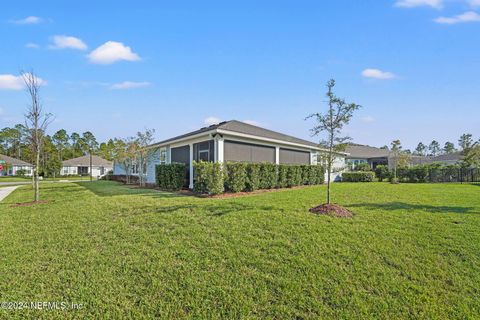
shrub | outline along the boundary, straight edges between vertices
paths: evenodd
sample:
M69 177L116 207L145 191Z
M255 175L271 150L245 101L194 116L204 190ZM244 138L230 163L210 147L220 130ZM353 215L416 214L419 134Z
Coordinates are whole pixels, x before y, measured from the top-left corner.
M380 182L389 178L390 176L390 172L388 166L384 165L379 165L375 168L375 172L376 176Z
M230 162L225 164L226 170L225 185L226 189L232 192L238 192L242 191L246 188L247 176L246 168L247 164L240 162Z
M428 177L429 171L429 170L428 166L422 165L418 165L409 168L408 171L409 182L426 182Z
M299 186L301 183L302 179L301 170L300 166L296 165L289 165L287 171L287 185L288 187Z
M281 164L282 165L278 165L278 176L277 187L280 188L284 188L288 186L288 174L289 168L287 165Z
M375 176L374 172L368 171L370 172L360 171L357 171L353 172L346 172L342 174L342 181L347 182L370 182L374 181Z
M271 189L276 187L277 185L277 165L270 163L261 163L260 165L259 176L260 179L259 186L260 189Z
M21 177L25 177L26 173L26 170L24 169L18 169L20 170L16 170L16 176Z
M219 163L201 161L199 162L194 162L194 181L195 179L194 187L194 191L201 193L206 193L214 195L223 193L224 191L225 174L223 164Z
M176 191L181 190L185 182L186 176L186 169L185 164L181 163L173 163L169 164L161 164L156 166L156 178L157 184L160 189L167 190Z
M260 177L259 175L260 171L260 167L258 164L254 163L249 163L246 167L246 190L249 191L254 191L259 189L260 185Z
M355 171L372 171L372 170L369 164L364 162L363 163L359 163L355 165Z

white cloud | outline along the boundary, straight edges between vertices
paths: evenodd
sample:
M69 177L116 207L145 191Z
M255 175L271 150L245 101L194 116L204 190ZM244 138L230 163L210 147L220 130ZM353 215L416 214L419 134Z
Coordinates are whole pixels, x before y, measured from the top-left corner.
M26 43L25 46L26 48L35 49L39 48L40 46L38 44L34 43Z
M52 43L53 44L49 46L49 48L54 49L70 49L85 50L87 49L87 45L80 39L75 37L62 35L56 35L51 38Z
M108 41L91 52L88 56L90 62L98 64L111 64L121 60L130 61L137 61L142 59L136 54L132 51L130 47L126 46L122 42Z
M365 116L361 118L361 121L367 123L371 123L375 121L375 118L372 116Z
M245 120L242 122L252 125L257 126L261 126L261 125L258 121L252 120Z
M220 123L221 121L222 123L222 120L216 117L211 116L204 119L204 124L208 126Z
M469 11L462 14L451 17L441 17L434 19L435 22L443 24L453 24L471 22L480 22L480 15L475 12L471 11Z
M19 25L25 25L38 24L44 21L43 20L43 19L39 17L35 16L29 16L25 18L17 20L12 20L9 22Z
M371 78L384 80L391 79L395 78L395 75L393 73L384 71L377 69L376 69L369 68L362 71L362 76L367 78Z
M21 75L17 76L9 74L0 74L0 90L21 90L25 88L25 85L23 79ZM46 81L40 78L37 78L39 85L46 85Z
M409 8L424 6L427 6L438 9L442 8L443 4L443 0L397 0L395 4L396 7Z
M468 2L470 6L475 7L480 7L480 0L469 0Z
M143 81L145 82L139 82L125 81L123 82L114 84L110 86L110 89L121 90L128 89L139 88L149 86L152 84L149 82Z

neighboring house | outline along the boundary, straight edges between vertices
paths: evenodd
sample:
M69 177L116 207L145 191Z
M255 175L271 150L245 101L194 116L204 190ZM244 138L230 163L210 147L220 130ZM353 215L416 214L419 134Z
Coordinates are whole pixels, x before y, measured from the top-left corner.
M454 152L456 153L446 154L441 155L434 157L432 157L430 163L439 163L447 165L451 165L460 164L462 161L464 157L461 152Z
M312 142L238 121L232 120L207 127L153 144L148 147L154 149L145 169L147 184L155 184L155 168L157 164L174 162L186 164L188 187L193 189L193 161L200 160L218 162L232 161L260 163L267 162L278 164L317 164L320 153L327 151L319 147L317 143ZM117 163L114 167L114 175L125 175L125 170ZM335 167L343 167L345 154L341 153L340 158L336 163ZM336 172L331 178L335 179L340 172ZM138 174L135 167L133 174Z
M349 154L346 157L346 164L351 170L355 170L355 166L361 163L368 163L373 170L379 165L389 165L389 157L390 151L387 149L382 149L365 145L355 144L350 144L345 148L345 152Z
M90 175L90 156L88 155L63 161L61 170L60 175L80 175L85 176ZM113 169L113 162L104 159L98 156L92 155L92 177L99 177L103 176Z
M17 175L17 171L22 170L24 170L25 175L27 176L31 176L33 172L33 165L24 161L4 155L0 154L0 165L2 166L2 170L0 172L0 176L13 176Z

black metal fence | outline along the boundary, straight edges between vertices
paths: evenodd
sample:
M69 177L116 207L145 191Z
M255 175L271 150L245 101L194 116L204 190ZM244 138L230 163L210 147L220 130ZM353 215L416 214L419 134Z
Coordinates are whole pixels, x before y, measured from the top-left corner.
M480 168L453 168L446 167L442 168L429 168L427 182L437 183L450 182L470 183L473 182L480 182Z

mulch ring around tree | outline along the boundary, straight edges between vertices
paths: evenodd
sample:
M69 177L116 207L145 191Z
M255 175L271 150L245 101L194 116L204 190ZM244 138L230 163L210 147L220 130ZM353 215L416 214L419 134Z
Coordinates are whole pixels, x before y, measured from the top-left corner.
M44 204L49 203L54 201L45 200L41 200L39 201L35 201L19 203L12 204L11 207L18 207L31 206L39 204Z
M353 213L347 209L339 205L335 204L324 204L317 206L310 209L309 210L311 213L327 215L344 218L348 218L353 217Z

